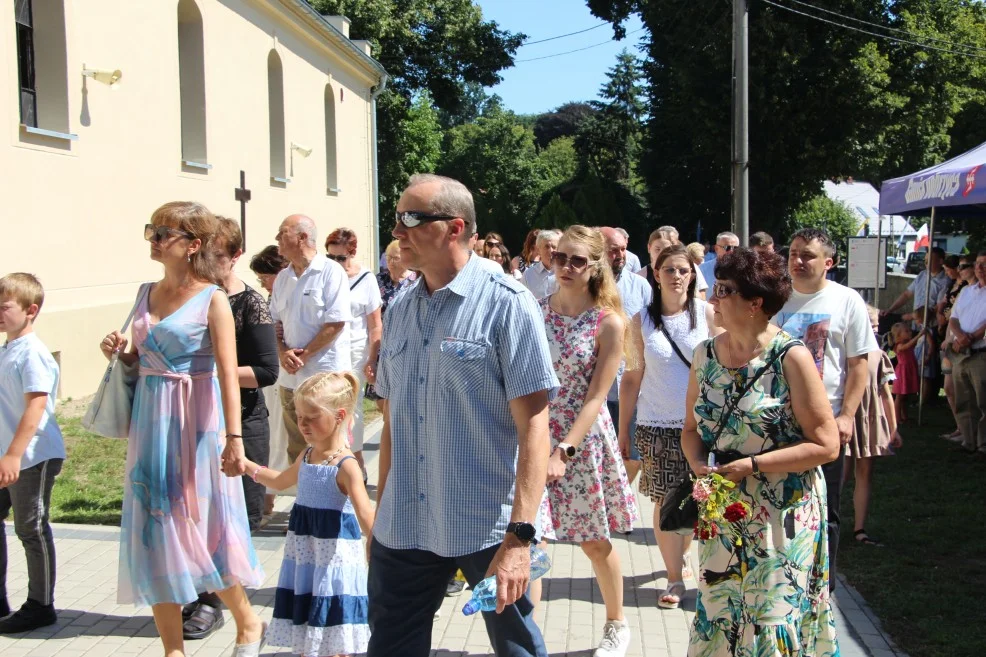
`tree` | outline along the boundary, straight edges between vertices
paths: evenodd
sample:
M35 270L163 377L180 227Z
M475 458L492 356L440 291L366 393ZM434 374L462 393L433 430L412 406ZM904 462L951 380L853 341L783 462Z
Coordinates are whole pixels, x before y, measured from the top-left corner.
M553 187L569 180L576 174L578 163L577 155L574 146L574 137L562 137L554 140L543 149L538 156L545 176L545 180L548 187Z
M443 134L438 114L432 105L430 95L425 91L415 98L403 123L404 129L401 134L401 147L404 153L404 162L407 170L421 173L433 173L440 162Z
M824 194L819 194L797 206L790 214L785 224L785 235L788 239L794 233L803 228L815 228L825 231L833 241L841 254L847 254L848 237L857 236L860 226L859 221L851 209L842 202L833 200Z
M537 117L533 128L539 147L544 148L553 141L561 137L575 137L582 123L596 114L597 110L589 103L581 102L570 102L562 105L552 112L542 114Z
M974 112L984 107L983 59L919 49L800 16L763 3L750 3L750 95L751 213L765 230L776 230L790 210L817 193L819 181L844 174L876 182L941 160L946 153L973 146L973 131L984 131ZM682 226L700 220L710 233L730 226L731 86L731 11L719 0L587 0L594 14L613 23L616 36L626 33L621 23L632 13L639 13L649 31L644 65L649 116L645 131L641 167L652 212ZM815 3L849 17L946 40L981 46L986 40L986 10L981 3L964 0L820 0ZM959 117L967 135L954 132Z
M574 211L566 204L562 201L560 196L557 192L553 192L548 201L540 211L535 222L535 227L545 229L564 229L571 225L578 223L578 218Z
M513 57L526 35L504 31L494 22L484 20L480 7L469 0L308 0L320 14L348 16L353 37L371 41L374 55L391 76L388 88L378 99L378 144L381 205L393 207L417 163L405 135L414 95L425 91L429 93L436 109L451 116L468 110L470 92L467 85L493 86L501 80L499 72L513 64Z
M496 231L501 233L515 250L532 224L536 207L548 180L543 162L539 158L532 130L517 123L512 113L496 110L482 116L472 123L457 126L446 133L443 158L437 172L459 179L473 192L477 215L477 223L481 232Z

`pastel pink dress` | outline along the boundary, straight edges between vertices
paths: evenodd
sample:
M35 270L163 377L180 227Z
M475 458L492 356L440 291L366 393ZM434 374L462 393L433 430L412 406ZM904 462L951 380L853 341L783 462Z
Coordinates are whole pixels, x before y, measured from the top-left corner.
M117 602L144 605L193 602L201 592L222 590L238 583L251 587L260 587L264 577L251 542L241 480L225 476L220 468L225 428L207 315L216 286L208 286L172 314L152 325L145 293L133 322L133 338L140 356L140 373L133 405L124 488Z

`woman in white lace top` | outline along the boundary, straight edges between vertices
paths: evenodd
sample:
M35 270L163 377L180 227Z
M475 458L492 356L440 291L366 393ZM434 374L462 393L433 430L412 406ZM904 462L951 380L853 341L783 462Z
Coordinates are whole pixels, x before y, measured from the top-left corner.
M631 439L635 440L643 462L639 490L655 501L654 522L655 533L668 575L668 585L657 604L664 608L677 608L685 589L684 580L685 558L692 537L659 530L660 503L682 478L690 476L688 464L681 450L681 433L686 412L685 399L693 349L709 337L722 331L713 328L713 309L706 302L696 297L696 270L685 246L676 244L661 251L654 264L656 282L652 303L635 317L632 335L639 353L644 355L635 369L627 369L621 382L619 441L625 452ZM637 426L634 437L629 435L629 421L635 409L637 414Z

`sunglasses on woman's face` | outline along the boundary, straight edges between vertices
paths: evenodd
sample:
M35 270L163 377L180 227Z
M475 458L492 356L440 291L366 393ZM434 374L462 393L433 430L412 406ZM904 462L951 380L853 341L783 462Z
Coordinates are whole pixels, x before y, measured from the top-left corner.
M668 266L669 267L664 267L659 270L668 276L673 276L677 273L680 277L684 278L691 273L691 268L679 268Z
M171 236L179 236L188 239L194 239L193 235L184 231L166 226L155 226L152 224L146 224L144 228L144 239L151 242L158 243L166 239Z
M722 283L717 282L712 286L713 295L719 299L723 299L734 294L738 293L738 290Z
M958 269L960 270L964 270L975 267L973 266L975 265L968 263L963 263L958 265Z
M551 255L551 261L552 265L562 268L568 267L573 271L578 273L584 270L589 265L590 261L587 257L575 255L571 256L563 252L555 251Z
M349 256L345 255L337 255L327 254L327 258L335 261L341 264L346 262Z

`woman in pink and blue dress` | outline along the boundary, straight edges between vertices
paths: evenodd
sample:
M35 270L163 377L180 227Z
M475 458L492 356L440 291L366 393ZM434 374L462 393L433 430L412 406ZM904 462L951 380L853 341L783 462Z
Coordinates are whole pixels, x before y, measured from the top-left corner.
M605 241L598 230L577 225L567 228L550 260L559 288L557 292L540 300L554 365L561 387L549 407L549 422L552 444L545 495L540 509L544 538L578 542L591 562L606 607L606 621L596 657L624 656L630 640L630 629L623 612L623 581L619 558L610 542L611 533L628 533L639 515L623 463L614 426L605 401L624 356L633 363L633 354L625 354L629 327L605 250Z
M141 287L133 325L133 348L126 354L127 338L117 331L106 336L99 346L108 358L116 350L123 362L139 362L139 377L133 404L124 487L118 592L118 602L150 605L167 657L184 656L181 606L196 600L201 592L216 591L236 621L235 657L257 657L265 627L251 606L243 586L258 587L264 576L251 542L240 475L245 471L234 320L226 294L217 286L217 271L208 253L219 226L216 216L195 202L171 202L156 210L143 234L150 243L151 259L164 264L164 279Z

